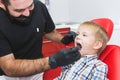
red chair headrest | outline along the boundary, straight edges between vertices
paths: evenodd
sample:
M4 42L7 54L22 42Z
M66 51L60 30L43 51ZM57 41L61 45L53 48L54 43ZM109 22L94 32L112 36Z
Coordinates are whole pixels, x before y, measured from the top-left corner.
M112 20L111 20L108 18L96 18L98 19L94 19L90 21L94 22L99 25L103 27L106 31L108 35L108 39L110 40L113 30L113 28L114 24L113 24Z

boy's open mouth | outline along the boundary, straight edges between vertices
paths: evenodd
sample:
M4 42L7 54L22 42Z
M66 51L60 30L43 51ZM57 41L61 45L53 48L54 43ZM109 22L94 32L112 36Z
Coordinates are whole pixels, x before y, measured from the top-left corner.
M82 45L80 43L77 43L77 47L78 47L80 51L82 47Z

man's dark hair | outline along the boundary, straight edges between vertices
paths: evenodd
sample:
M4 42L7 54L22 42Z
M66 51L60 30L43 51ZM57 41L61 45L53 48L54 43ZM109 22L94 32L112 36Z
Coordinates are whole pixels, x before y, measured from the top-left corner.
M1 0L4 5L6 6L10 5L10 1L8 0Z

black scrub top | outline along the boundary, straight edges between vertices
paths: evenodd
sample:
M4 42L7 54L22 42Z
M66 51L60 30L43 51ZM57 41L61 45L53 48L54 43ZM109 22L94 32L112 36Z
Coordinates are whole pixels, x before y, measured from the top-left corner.
M0 8L0 57L7 55L11 53L13 53L16 59L35 59L43 57L42 53L41 49L42 51L42 38L44 34L44 33L48 33L54 30L55 28L55 26L52 20L50 15L49 14L47 9L43 3L42 3L38 0L34 0L34 13L32 19L32 21L27 25L23 26L16 24L11 21L10 20L7 15L5 11L4 10ZM0 68L0 75L4 75L4 73Z

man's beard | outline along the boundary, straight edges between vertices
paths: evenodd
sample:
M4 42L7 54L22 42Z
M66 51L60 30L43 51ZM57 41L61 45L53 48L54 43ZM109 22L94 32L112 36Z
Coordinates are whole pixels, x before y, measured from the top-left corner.
M29 24L30 24L30 23L32 19L32 17L34 13L34 9L30 11L30 15L28 16L20 15L19 17L15 17L11 15L7 7L6 6L6 11L8 16L12 23L14 23L20 25L25 26Z
M12 21L13 22L20 25L26 25L30 24L31 20L32 20L33 12L34 11L30 11L30 15L28 16L20 15L22 16L16 17L15 17L9 14L9 16Z

